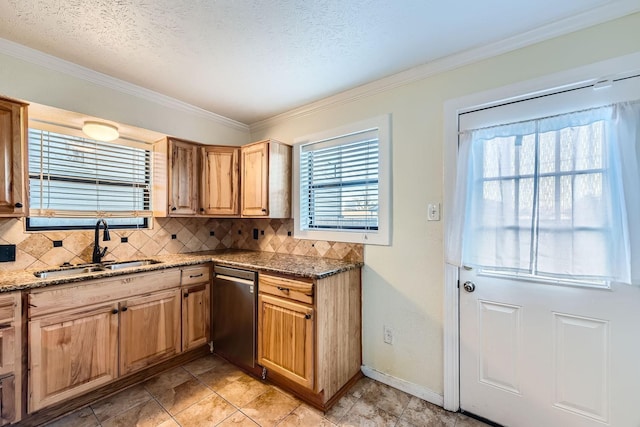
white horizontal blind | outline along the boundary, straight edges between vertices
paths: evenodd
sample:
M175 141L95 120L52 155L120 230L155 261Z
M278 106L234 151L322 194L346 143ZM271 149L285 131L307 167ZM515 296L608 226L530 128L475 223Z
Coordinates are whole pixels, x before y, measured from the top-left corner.
M302 145L300 152L300 212L301 230L378 230L379 174L379 149L378 130L374 129Z
M89 139L29 128L29 139L30 217L151 217L150 204L151 151L113 143L96 141Z

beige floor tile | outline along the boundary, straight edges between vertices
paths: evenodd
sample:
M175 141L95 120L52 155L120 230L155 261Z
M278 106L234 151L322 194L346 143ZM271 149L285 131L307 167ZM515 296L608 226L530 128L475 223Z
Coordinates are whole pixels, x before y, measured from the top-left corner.
M337 424L351 409L357 401L358 399L354 397L347 394L340 398L332 408L325 414L325 418Z
M359 400L339 422L337 426L346 427L394 427L398 421L398 417L397 417L370 403L364 400Z
M279 424L278 427L335 427L335 424L323 417L319 411L316 411L304 405L300 405Z
M269 427L274 426L294 410L300 403L283 394L273 388L271 388L246 405L241 408L242 412L248 416L262 427Z
M225 363L201 374L196 375L198 379L217 392L221 388L245 375L241 370L230 364Z
M425 401L416 397L412 397L406 409L401 417L402 426L415 426L454 427L458 418L456 413L449 412L438 406Z
M358 399L362 397L376 381L366 377L363 377L352 387L348 390L346 394L355 398Z
M170 389L188 381L193 380L193 376L191 374L181 367L176 367L150 379L143 383L143 386L155 397L168 389Z
M376 381L373 381L366 389L362 395L362 399L391 414L396 417L400 417L411 400L411 395Z
M170 415L154 400L149 400L118 415L103 422L101 427L128 427L132 426L141 427L156 427L165 422L171 419Z
M92 408L98 420L102 422L123 412L133 407L152 399L150 394L142 385L138 385L125 390L91 405Z
M180 412L175 415L175 418L182 427L200 427L215 426L238 410L221 397L214 393Z
M181 366L193 375L198 375L204 373L221 365L229 363L216 356L212 355L207 355Z
M90 407L88 407L75 411L68 415L53 422L45 425L47 427L94 427L100 425L96 417Z
M157 427L182 427L172 418L171 418L167 420L158 425Z
M271 387L243 373L237 380L230 382L217 390L217 393L236 407L242 407L270 389Z
M166 389L160 392L155 396L158 401L171 415L175 415L193 404L214 393L212 390L201 383L198 379L192 378L191 380L178 385L172 388Z
M258 425L243 413L238 411L226 419L216 427L257 427Z

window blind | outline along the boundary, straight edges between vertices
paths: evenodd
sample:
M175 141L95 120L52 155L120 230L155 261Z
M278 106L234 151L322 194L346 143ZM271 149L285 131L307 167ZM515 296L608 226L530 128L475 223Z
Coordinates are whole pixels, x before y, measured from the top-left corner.
M151 155L150 151L115 143L103 142L31 128L29 132L29 142L30 216L41 217L150 217Z
M301 229L350 230L378 230L379 164L379 149L378 130L375 129L303 145L300 151L300 203Z

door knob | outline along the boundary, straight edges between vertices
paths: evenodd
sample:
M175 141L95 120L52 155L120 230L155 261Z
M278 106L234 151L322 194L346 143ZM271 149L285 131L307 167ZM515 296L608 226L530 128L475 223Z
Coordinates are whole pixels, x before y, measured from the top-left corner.
M470 293L475 291L476 286L473 282L469 281L466 281L463 286L466 291Z

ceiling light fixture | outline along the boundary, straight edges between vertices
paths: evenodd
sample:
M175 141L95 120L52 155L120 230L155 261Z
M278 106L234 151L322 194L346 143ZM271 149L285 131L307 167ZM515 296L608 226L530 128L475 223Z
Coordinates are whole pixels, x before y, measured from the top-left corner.
M108 142L117 139L119 136L118 128L110 124L101 122L93 121L85 121L82 130L86 135L95 140Z

